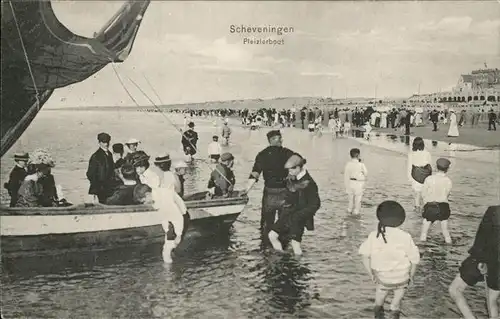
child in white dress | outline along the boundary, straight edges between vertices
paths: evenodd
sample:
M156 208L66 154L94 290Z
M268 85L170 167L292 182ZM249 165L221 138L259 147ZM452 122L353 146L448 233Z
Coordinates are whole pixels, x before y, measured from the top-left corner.
M417 265L420 260L420 253L410 234L398 228L402 225L405 219L405 212L403 207L398 203L394 201L384 201L377 208L377 217L379 222L377 231L371 232L367 240L359 247L359 252L363 257L363 263L373 282L376 282L375 305L374 310L375 318L384 318L384 310L383 306L388 294L392 291L394 295L390 308L392 314L392 318L400 319L400 304L405 294L407 288L415 274Z

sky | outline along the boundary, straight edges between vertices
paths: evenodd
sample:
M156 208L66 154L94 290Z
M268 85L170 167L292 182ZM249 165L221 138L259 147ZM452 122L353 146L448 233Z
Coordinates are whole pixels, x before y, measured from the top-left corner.
M315 96L339 98L350 97L406 97L416 93L428 93L448 90L456 84L460 75L485 66L500 68L500 1L392 2L222 2L152 1L143 19L132 53L124 63L114 65L128 90L141 105L152 104L127 78L133 79L155 103L170 104L260 98ZM119 82L112 66L109 65L94 76L80 83L56 90L46 107L108 106L118 105L129 106L135 105ZM121 5L121 1L53 1L53 8L60 21L70 30L80 35L90 36L101 27ZM294 31L280 36L276 34L239 34L230 32L230 25L261 26L268 25L293 27ZM283 40L283 45L243 44L244 37Z

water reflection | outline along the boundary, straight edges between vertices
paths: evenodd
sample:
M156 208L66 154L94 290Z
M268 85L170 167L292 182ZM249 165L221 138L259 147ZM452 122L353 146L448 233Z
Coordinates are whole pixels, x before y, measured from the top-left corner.
M265 266L264 275L263 290L268 292L269 296L268 304L272 307L291 314L303 309L311 304L311 297L307 291L309 284L308 284L310 269L291 255L285 254L276 256L267 261L269 263Z

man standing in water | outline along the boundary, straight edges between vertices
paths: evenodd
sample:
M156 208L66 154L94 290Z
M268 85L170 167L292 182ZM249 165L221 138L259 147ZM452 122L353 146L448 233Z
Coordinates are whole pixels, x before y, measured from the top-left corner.
M262 200L260 228L263 240L267 243L268 241L267 236L276 219L276 213L284 203L287 191L286 186L286 178L289 172L285 168L285 164L290 157L296 153L282 146L283 141L280 130L272 130L267 133L269 146L257 154L249 179L247 187L242 194L246 194L258 180L261 173L263 174L264 182L264 188Z

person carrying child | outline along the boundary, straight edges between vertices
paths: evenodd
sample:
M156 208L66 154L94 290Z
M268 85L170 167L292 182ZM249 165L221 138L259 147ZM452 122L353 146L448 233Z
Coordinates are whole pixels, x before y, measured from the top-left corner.
M376 283L375 303L374 312L375 318L384 318L384 310L383 306L388 294L392 291L394 295L390 308L393 319L400 319L400 304L404 296L408 286L412 282L417 266L420 261L420 253L410 234L398 228L405 222L406 215L403 207L398 203L394 201L384 201L377 208L376 214L379 221L377 230L370 233L367 239L359 248L359 253L363 258L363 263L373 282Z
M439 221L441 225L441 229L446 243L451 245L452 241L448 228L448 220L450 216L450 207L448 202L448 198L452 187L452 183L450 179L446 174L450 165L450 161L444 158L439 158L436 162L437 172L425 179L422 189L422 198L424 203L424 207L422 215L423 219L420 241L424 242L426 241L429 229L432 223Z
M279 251L283 250L282 242L286 243L291 240L291 245L295 255L302 255L301 242L305 230L314 231L314 217L321 205L320 198L318 192L318 187L316 183L305 168L306 160L299 155L293 154L287 161L284 167L288 170L289 175L286 181L286 187L287 191L284 202L278 215L278 219L271 228L268 237L274 249Z

